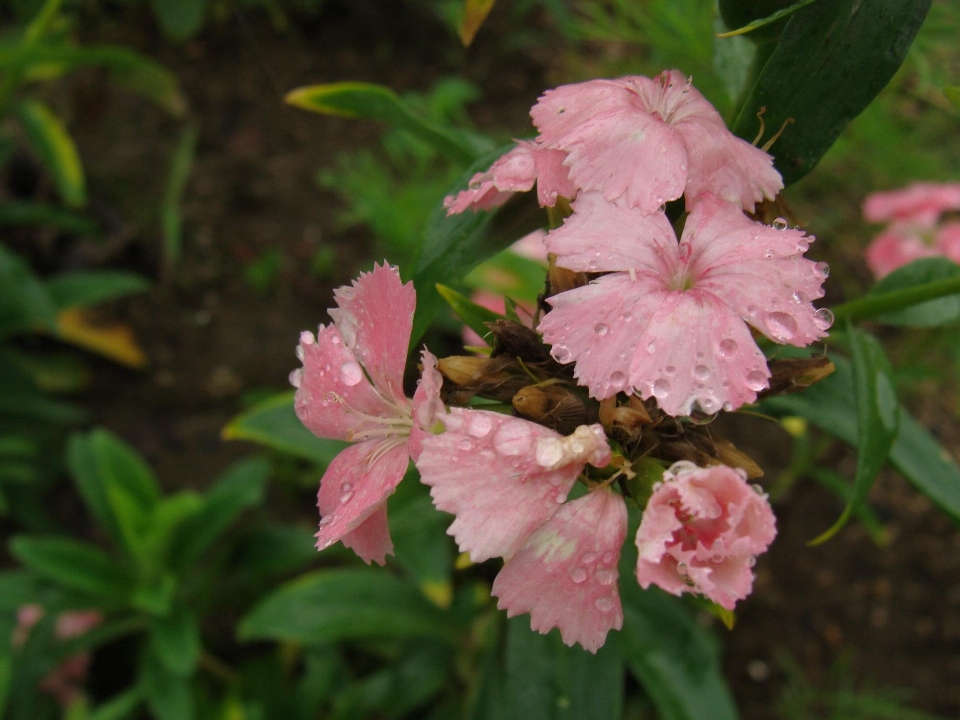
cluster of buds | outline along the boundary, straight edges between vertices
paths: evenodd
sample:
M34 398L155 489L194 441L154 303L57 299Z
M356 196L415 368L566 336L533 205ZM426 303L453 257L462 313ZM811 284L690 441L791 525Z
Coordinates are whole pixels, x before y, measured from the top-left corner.
M960 209L960 184L915 183L902 189L873 193L866 198L863 205L863 217L870 222L889 224L871 243L866 252L867 264L878 279L898 268L920 258L942 256L960 263L960 218L957 214Z
M517 192L536 189L540 204L567 218L542 240L551 256L546 288L532 329L507 320L490 324L491 354L436 359L426 348L421 353L421 378L411 400L403 393L402 380L415 303L414 289L384 264L337 291L332 324L302 335L298 353L304 368L293 372L298 417L318 436L355 442L332 462L321 482L319 548L341 541L366 561L383 563L392 548L384 505L412 459L438 508L456 516L448 531L475 563L499 556L505 561L491 591L510 616L529 612L533 629L543 632L558 628L564 641L595 652L622 622L618 563L627 532L628 501L644 511L638 534L637 581L676 594L697 593L730 610L750 593L754 559L775 536L775 520L766 497L747 483L763 472L748 456L703 426L713 417L773 393L800 390L833 370L825 357L767 362L749 328L777 343L803 346L824 337L833 317L810 302L821 295L827 268L802 257L812 239L777 217L770 226L745 215L771 203L783 184L767 153L731 135L712 106L675 70L654 79L634 77L566 86L547 92L530 111L539 137L521 142L446 204L450 213L493 208Z

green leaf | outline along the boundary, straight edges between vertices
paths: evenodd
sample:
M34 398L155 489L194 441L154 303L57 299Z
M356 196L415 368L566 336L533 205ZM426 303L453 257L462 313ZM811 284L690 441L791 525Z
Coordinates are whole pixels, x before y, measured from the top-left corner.
M503 315L492 311L473 302L467 297L444 285L437 283L436 290L447 303L456 315L469 327L481 337L488 335L490 330L485 323L505 319Z
M31 573L20 570L9 570L0 573L0 613L7 612L15 612L23 605L38 602L40 591L35 578Z
M716 37L721 38L728 38L743 35L776 22L781 19L816 1L817 0L800 0L789 6L781 9L765 17L757 19L739 28L725 32L717 33Z
M950 454L920 425L901 408L898 436L889 455L890 462L916 487L956 521L960 522L960 469ZM807 420L851 445L855 446L858 436L858 429L852 365L846 359L832 354L831 360L836 366L835 372L823 381L799 393L766 399L760 404L759 410L776 416L795 415Z
M265 486L269 480L271 469L270 465L265 459L253 459L238 463L222 476L207 494L202 507L195 515L184 522L178 530L170 551L171 567L180 573L192 566L209 546L227 529L244 510L262 503Z
M84 307L146 291L150 288L150 283L146 279L130 273L115 271L80 271L58 275L47 282L48 292L59 310L71 307Z
M758 131L757 113L766 108L764 119L770 137L790 119L794 120L770 149L787 186L796 182L812 169L845 128L883 88L900 66L929 8L930 0L830 0L814 3L795 12L790 16L771 55L764 65L734 124L734 133L751 141Z
M830 528L810 543L814 545L822 543L832 537L846 524L854 510L862 504L886 460L897 435L899 420L899 406L892 376L892 369L881 346L872 336L848 323L848 334L852 355L857 421L857 447L858 455L852 496L840 517Z
M79 213L57 206L38 202L7 199L0 207L0 226L47 226L79 235L90 236L99 234L98 228L95 222Z
M171 672L156 658L149 651L140 664L140 684L143 689L148 707L157 720L193 720L195 713L195 706L190 687L189 679Z
M92 709L86 720L123 720L130 717L143 700L143 690L139 687L135 687L113 697L109 700Z
M456 629L450 617L428 601L414 586L382 570L368 569L345 569L313 572L283 586L258 604L241 623L238 633L242 640L273 639L309 644L345 639L378 638L431 637L450 640L455 636Z
M206 10L206 0L149 0L152 10L164 35L169 39L177 42L181 42L188 39L196 33L202 25Z
M433 507L427 486L420 482L416 469L411 469L389 500L390 532L395 545L396 560L418 581L422 590L437 603L443 606L449 605L452 593L451 576L455 554L451 539L446 533L450 518Z
M0 339L16 333L44 329L53 333L56 323L56 307L45 286L36 276L27 263L11 251L0 245Z
M723 678L716 640L682 607L681 601L656 589L643 591L633 582L623 582L621 586L624 615L624 626L619 639L623 655L631 671L653 701L661 720L736 720L738 716L730 691ZM621 562L621 568L636 567L628 562Z
M149 635L149 651L168 672L187 678L194 673L201 653L201 642L198 618L184 605L175 605L169 616L151 619Z
M281 452L324 465L328 464L348 444L340 441L317 438L301 423L294 410L294 392L284 392L262 401L233 419L222 431L222 437L227 440L247 440L261 444Z
M172 115L180 116L186 111L186 102L175 75L152 60L126 47L105 45L90 47L72 47L57 40L37 43L30 46L21 45L0 47L0 67L7 70L26 71L33 67L43 67L46 79L56 72L61 73L85 67L98 67L108 71L113 81L153 101Z
M522 616L508 620L505 661L506 694L506 717L512 720L609 720L622 717L624 686L624 661L614 644L609 641L594 655L577 646L569 647L563 644L557 630L543 636L530 630L530 617Z
M203 507L203 501L200 495L193 491L183 491L161 499L146 519L146 525L130 548L135 552L141 566L141 572L154 573L153 577L169 567L171 546L182 526L198 515Z
M411 133L457 161L470 163L489 149L489 144L476 136L462 131L453 130L422 117L389 88L379 85L360 82L340 82L302 87L289 92L284 99L287 103L312 112L350 118L363 118L382 121Z
M171 159L171 164L161 208L161 222L164 240L164 265L169 273L178 263L182 249L182 218L180 207L182 196L189 179L199 135L199 126L191 122L185 129ZM158 0L160 4L166 4L166 0ZM194 3L198 0L186 0Z
M52 581L66 588L79 591L114 604L121 602L131 591L131 581L126 569L101 550L94 547L68 538L52 537L38 537L22 535L13 538L10 543L10 551L24 566L39 576Z
M73 208L80 207L86 204L86 188L82 163L73 141L60 121L47 106L37 100L28 100L17 103L14 108L23 126L31 145L38 154L52 176L64 203Z
M916 289L937 281L960 278L960 267L953 261L940 257L934 257L917 260L895 270L874 285L867 297L876 297L893 292L911 289ZM933 327L960 320L960 293L872 316L873 321L891 325L914 327Z
M431 216L426 229L420 254L415 265L413 281L417 291L417 307L410 345L416 345L426 329L445 304L436 287L439 282L448 285L457 284L475 267L520 238L543 226L546 219L532 194L519 195L492 212L466 212L462 214L447 216L445 208L439 206ZM466 188L470 178L478 171L485 169L513 145L499 148L479 160L464 173L451 191L455 193Z
M960 112L960 86L944 86L943 91L944 95L957 111Z

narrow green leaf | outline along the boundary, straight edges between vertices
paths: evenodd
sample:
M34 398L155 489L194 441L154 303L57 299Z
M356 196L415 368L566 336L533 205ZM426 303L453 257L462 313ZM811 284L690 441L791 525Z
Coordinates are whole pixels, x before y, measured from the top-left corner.
M171 672L156 658L150 652L146 652L144 658L140 663L140 684L143 689L147 704L151 712L157 720L193 720L195 713L195 706L190 686L189 679Z
M348 444L338 441L318 438L303 426L294 410L293 392L284 392L260 402L233 419L222 431L222 437L227 440L248 440L294 456L324 465L328 464Z
M181 572L192 566L209 546L232 524L241 512L262 502L265 486L270 476L271 466L265 459L251 459L236 464L222 476L207 494L199 512L184 522L178 530L170 551L170 566L176 571Z
M54 537L38 537L22 535L13 538L10 543L10 551L24 566L39 576L52 581L66 588L86 593L97 598L116 603L128 595L131 589L130 577L125 569L104 552L94 547L68 538Z
M366 569L345 569L313 572L285 585L262 600L240 624L238 633L241 640L275 639L307 644L346 639L377 638L431 637L450 640L455 636L456 628L451 618L428 601L414 586L382 570Z
M781 19L816 1L817 0L800 0L794 4L779 10L766 17L755 20L742 27L724 32L717 33L716 38L728 38L743 35L776 22Z
M546 218L531 194L521 194L496 210L489 212L467 212L449 217L441 205L435 210L428 223L419 257L415 265L413 279L417 292L417 307L411 341L412 346L416 345L429 325L445 303L436 288L438 283L449 285L458 283L475 267L520 238L545 225ZM505 146L483 157L467 170L450 191L454 193L466 188L470 178L477 172L485 169L512 146Z
M115 271L80 271L58 275L47 282L48 292L59 310L71 307L83 307L147 291L151 285L146 279L130 273Z
M86 720L124 720L132 715L135 710L143 701L143 691L137 686L113 697L109 700L92 709Z
M36 100L27 100L15 104L15 111L20 119L31 145L38 154L53 177L59 193L65 204L74 208L86 205L86 187L82 163L73 141L60 121L46 105Z
M942 325L960 320L960 265L946 258L936 257L920 259L895 270L875 284L865 298L876 298L893 293L913 290L914 296L900 296L910 300L933 287L938 287L944 281L954 279L958 281L956 294L872 315L873 321L891 325L914 327L930 327Z
M433 507L427 486L419 482L419 477L415 469L411 469L389 500L390 531L394 543L397 562L415 578L422 590L436 602L444 606L449 605L452 594L451 576L455 554L452 542L446 532L450 518Z
M840 517L829 529L812 541L811 545L821 544L835 535L846 523L856 508L862 504L886 460L897 435L899 422L899 406L892 377L893 373L882 347L872 336L848 323L847 329L852 355L857 422L857 446L858 456L852 496Z
M901 408L898 436L889 455L890 462L916 487L956 521L960 523L960 470L950 453ZM832 354L831 360L836 366L835 372L825 380L799 393L767 399L760 404L759 411L777 416L794 415L802 417L851 445L857 445L858 430L852 365L846 359Z
M594 655L577 646L568 647L562 643L558 630L543 636L531 630L529 617L522 616L508 620L505 657L506 717L513 720L611 720L622 716L624 687L624 660L612 642L608 642Z
M149 635L149 652L169 672L182 677L188 677L194 673L201 653L201 643L198 619L188 608L182 605L175 605L169 616L151 619Z
M446 286L438 283L435 289L447 303L456 315L469 327L482 338L491 332L485 323L505 319L503 315L492 311L473 302L469 298Z
M79 235L89 236L97 235L99 231L96 223L79 213L57 206L38 202L7 199L0 207L0 226L48 226Z
M681 601L656 589L642 590L633 582L623 582L621 586L624 615L624 626L619 639L624 657L631 671L651 698L661 720L737 720L738 714L729 689L724 680L716 641L682 606ZM622 563L621 568L634 567L628 562Z
M469 134L455 131L426 119L414 111L393 91L381 85L359 82L340 82L297 88L286 95L285 99L287 103L312 112L349 118L363 118L382 121L411 133L458 161L471 162L488 149L488 145Z
M56 307L45 286L36 276L28 264L13 252L0 245L0 321L0 340L12 334L43 329L53 332L56 321Z
M188 39L198 31L203 23L207 4L206 0L150 0L150 4L154 14L163 33L167 38L176 42L181 42Z
M161 209L161 222L164 240L164 265L169 273L178 263L182 250L182 219L180 206L183 194L189 179L199 135L199 125L190 122L182 133L180 140L173 154ZM167 0L163 0L160 4L164 4ZM197 2L197 0L187 0L191 2Z
M751 141L759 129L757 114L766 107L764 119L770 138L789 120L793 120L770 150L787 186L796 182L812 169L848 124L872 101L900 66L930 6L930 0L829 0L804 7L791 15L734 123L734 133Z
M146 526L135 541L136 545L135 550L140 561L142 571L152 571L157 572L168 569L170 565L170 550L182 526L198 515L203 507L203 498L195 491L181 491L181 492L162 498L155 506L146 520Z

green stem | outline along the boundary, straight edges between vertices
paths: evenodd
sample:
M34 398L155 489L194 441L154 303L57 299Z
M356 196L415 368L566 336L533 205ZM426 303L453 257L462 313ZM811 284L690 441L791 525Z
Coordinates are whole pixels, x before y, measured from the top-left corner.
M923 284L919 286L877 295L868 295L842 304L831 309L837 319L860 319L904 308L939 298L960 293L960 276Z
M46 0L43 6L25 30L19 46L23 49L28 48L35 44L46 32L50 24L55 17L62 4L63 0ZM23 72L21 68L12 68L6 75L0 83L0 119L6 114L6 108L13 93L20 83Z

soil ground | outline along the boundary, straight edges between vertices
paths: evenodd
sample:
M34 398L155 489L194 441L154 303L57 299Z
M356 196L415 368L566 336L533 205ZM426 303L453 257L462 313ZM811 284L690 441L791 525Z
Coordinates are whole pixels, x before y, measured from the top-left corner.
M406 5L364 1L327 3L322 15L278 31L255 12L206 27L199 38L177 48L157 36L148 18L129 8L114 17L100 15L83 26L84 41L123 41L158 59L178 75L201 133L194 168L183 204L185 239L183 258L170 277L159 278L160 235L158 209L171 153L184 126L140 99L109 88L96 75L85 75L72 87L78 111L71 127L83 155L96 212L112 221L113 231L101 247L77 246L55 260L60 269L91 266L131 269L159 279L151 292L113 309L132 325L151 362L144 373L97 362L93 385L82 399L98 423L109 427L144 453L168 488L206 485L231 460L251 451L248 445L220 441L220 428L241 409L244 392L286 388L298 332L324 321L332 290L369 262L370 237L361 230L338 230L339 201L314 183L315 172L345 151L373 145L379 129L372 124L310 115L281 103L284 91L305 84L349 79L379 82L398 90L424 90L445 74L462 73L482 89L484 100L471 108L478 126L524 132L528 108L553 77L549 58L509 49L507 30L498 14L468 53L444 27ZM855 523L823 547L809 548L805 543L831 524L841 508L835 498L811 483L798 484L778 503L779 538L758 565L754 595L741 605L735 631L720 630L728 674L745 720L771 719L785 678L777 657L786 652L815 683L844 651L852 653L854 674L882 686L912 689L914 706L949 717L960 717L960 532L900 478L888 472L870 497L894 542L879 549ZM776 425L748 419L746 450L755 450L767 469L786 461L770 449L788 445ZM266 250L279 249L282 261L277 282L265 294L254 290L244 278L244 268ZM333 276L320 281L305 270L320 245L334 249L336 260ZM838 451L841 468L851 459Z

